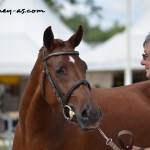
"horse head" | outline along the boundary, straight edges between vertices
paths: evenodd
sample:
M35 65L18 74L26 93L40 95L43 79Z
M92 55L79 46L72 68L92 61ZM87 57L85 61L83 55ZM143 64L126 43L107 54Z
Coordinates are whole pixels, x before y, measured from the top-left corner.
M101 112L99 108L92 97L90 84L85 79L87 67L86 63L82 60L81 60L79 56L79 52L75 51L75 47L79 45L82 38L83 31L82 26L79 26L77 32L70 37L67 41L63 41L59 39L54 39L54 36L50 26L45 30L43 38L44 43L43 52L43 69L42 88L43 97L49 105L57 106L59 101L63 107L64 111L64 115L68 120L77 123L83 130L93 129L98 127L101 116Z

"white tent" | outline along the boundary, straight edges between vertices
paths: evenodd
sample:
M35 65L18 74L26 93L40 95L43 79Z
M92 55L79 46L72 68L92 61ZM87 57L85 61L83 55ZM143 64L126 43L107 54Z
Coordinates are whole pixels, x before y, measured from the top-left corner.
M126 57L127 47L126 32L124 32L116 35L112 38L104 43L98 46L91 52L84 56L84 60L87 62L89 70L92 71L103 71L120 70L124 70L126 65ZM140 35L131 35L131 68L134 70L140 69L143 67L140 65L140 61L142 58L142 44L144 40L144 36Z
M0 9L6 11L4 10L9 10L13 12L11 14L8 12L2 13L1 11L0 18L1 21L0 26L0 42L1 40L0 49L0 74L29 74L37 58L38 52L41 47L42 47L43 43L43 33L45 29L49 26L52 26L52 29L54 33L55 38L59 38L65 40L66 40L74 33L70 30L64 25L54 13L49 10L49 9L42 0L4 0L1 4ZM89 47L86 43L82 41L80 45L76 48L80 50L81 56L85 51L89 51ZM44 11L45 12L23 13L22 9L33 11L40 10ZM19 10L21 11L17 13L18 9Z

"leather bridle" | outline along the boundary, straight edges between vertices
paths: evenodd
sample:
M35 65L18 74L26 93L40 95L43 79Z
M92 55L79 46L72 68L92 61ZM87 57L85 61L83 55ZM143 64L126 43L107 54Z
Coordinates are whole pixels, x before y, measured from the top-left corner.
M57 52L46 55L45 52L46 54L46 49L44 46L43 51L43 68L42 85L42 94L45 101L47 102L45 98L44 82L45 82L46 75L47 75L53 90L55 94L57 99L61 104L62 108L63 106L64 112L64 116L67 120L72 121L73 121L73 117L75 116L75 114L71 107L69 106L68 105L69 97L70 99L71 95L75 89L76 89L81 85L87 85L90 90L91 90L91 87L88 81L84 79L83 80L79 80L73 84L69 90L68 90L66 94L62 93L60 89L59 89L57 84L55 82L47 66L47 61L46 63L47 59L48 59L54 56L65 55L79 55L79 52L77 51L69 51ZM71 113L74 114L73 116L70 115ZM67 111L68 109L69 113Z

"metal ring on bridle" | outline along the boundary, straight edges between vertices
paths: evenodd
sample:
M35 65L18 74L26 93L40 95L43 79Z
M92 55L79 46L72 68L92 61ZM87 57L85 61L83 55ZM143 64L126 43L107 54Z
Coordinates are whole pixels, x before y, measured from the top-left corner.
M75 113L70 106L66 105L65 104L63 111L64 116L67 120L72 121L72 120L75 115ZM66 107L69 111L67 112L69 112L67 117L65 110L65 109Z

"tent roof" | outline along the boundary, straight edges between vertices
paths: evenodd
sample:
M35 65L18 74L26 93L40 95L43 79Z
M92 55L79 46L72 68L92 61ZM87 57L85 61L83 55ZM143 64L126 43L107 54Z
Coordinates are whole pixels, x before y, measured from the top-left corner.
M6 13L1 13L0 18L1 22L0 35L0 42L1 40L0 49L1 56L0 61L0 74L29 74L34 65L37 58L38 52L41 47L42 47L43 43L43 33L45 29L49 26L52 26L52 29L54 33L54 37L57 38L64 39L62 40L67 40L73 33L70 29L66 27L52 11L50 11L46 4L41 0L8 0L4 0L1 5L0 8L1 10L5 9L8 10L12 9L12 14ZM82 49L78 51L80 51L81 55L86 51L86 52L90 50L90 48L86 43L82 41L80 45L76 48L78 49ZM46 12L34 13L24 13L24 14L13 12L14 10L17 11L18 9L23 10L21 9L30 10L42 10Z
M35 63L38 54L38 50L37 47L38 47L28 36L20 34L16 34L10 33L12 34L0 34L1 43L2 47L0 46L1 47L0 66L0 74L26 74L30 73L31 69L32 67L33 69L33 60Z

